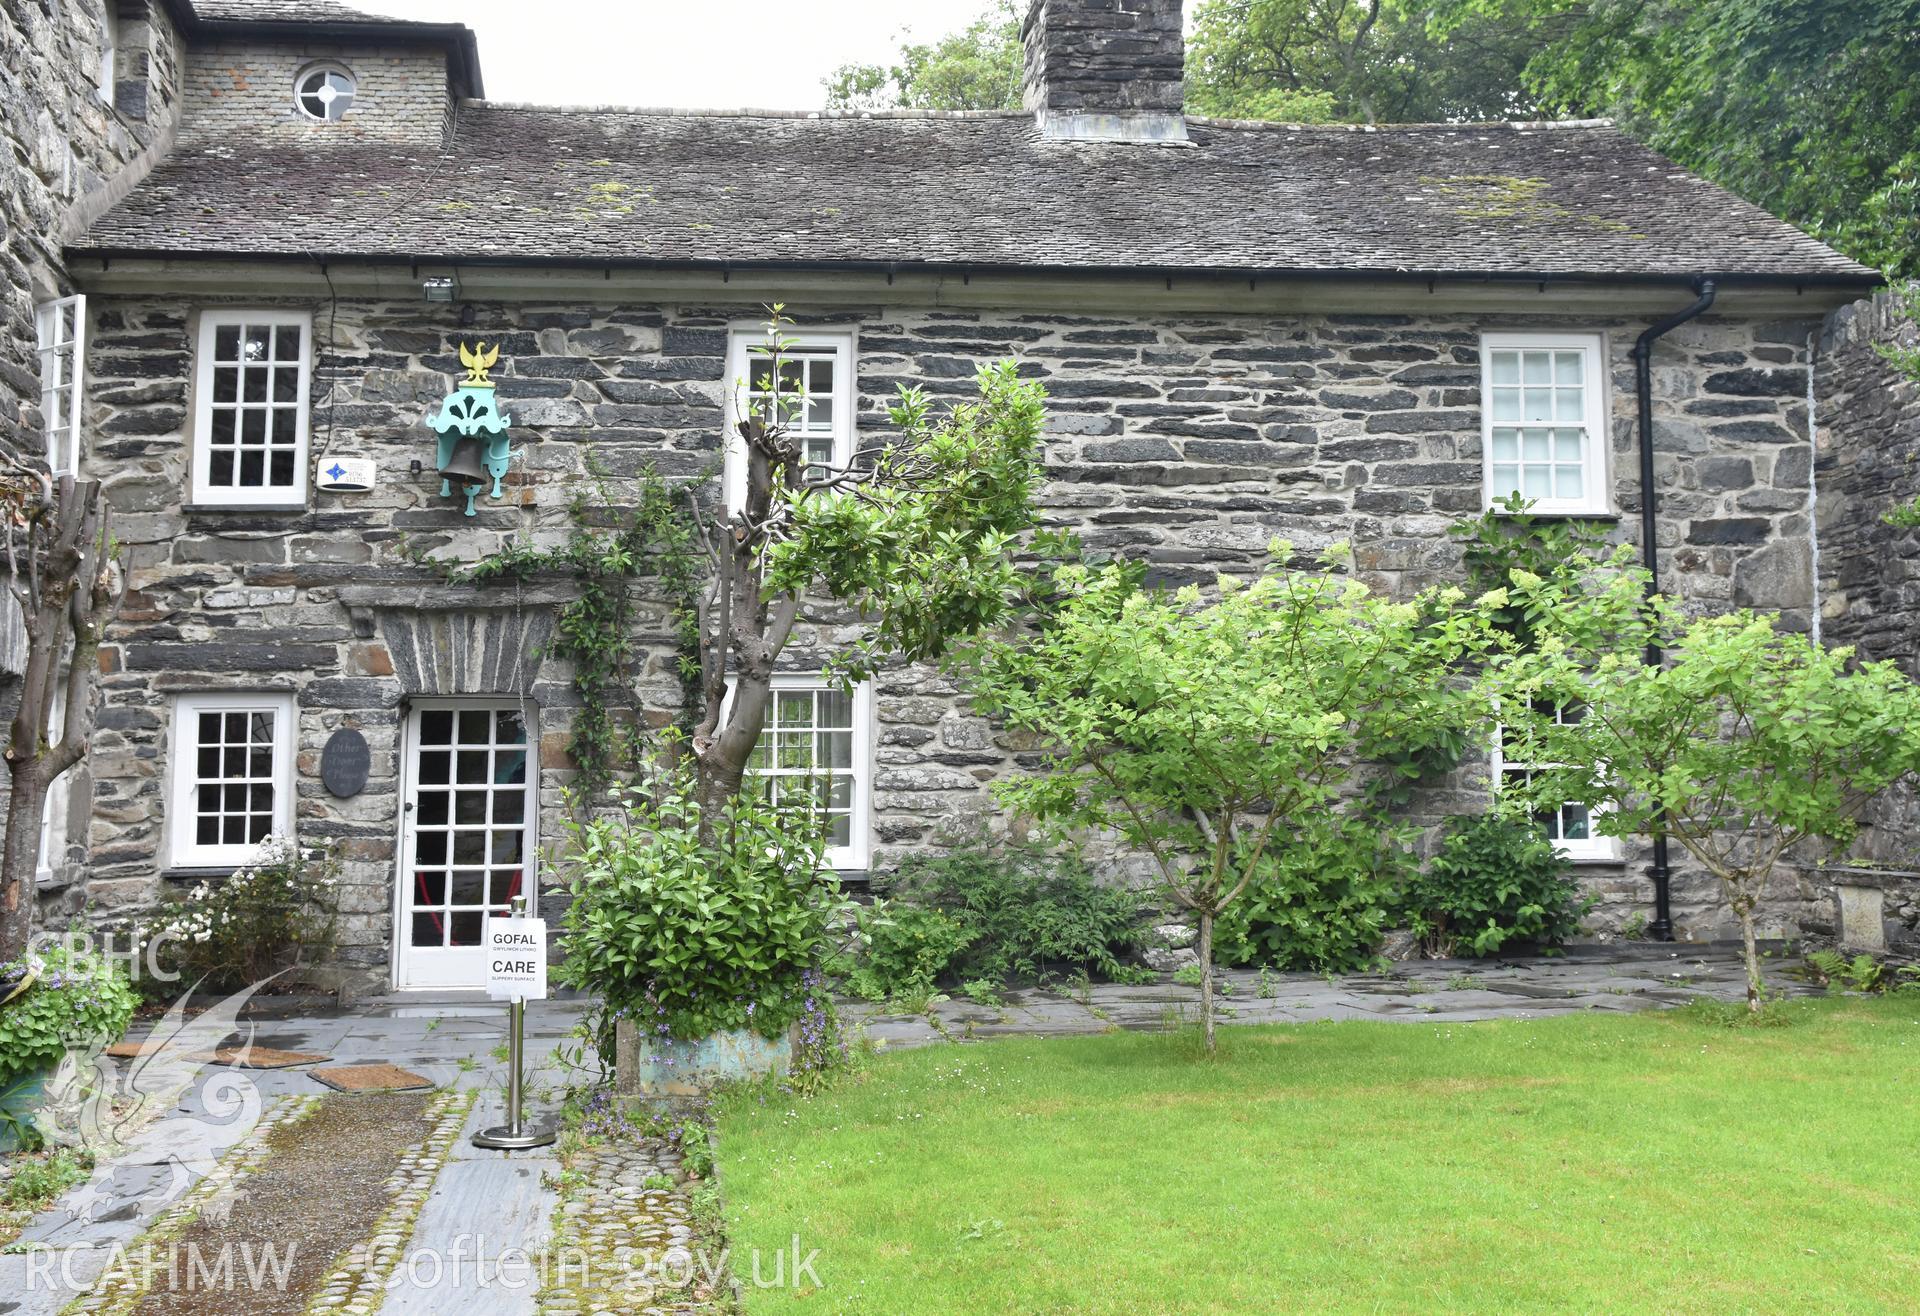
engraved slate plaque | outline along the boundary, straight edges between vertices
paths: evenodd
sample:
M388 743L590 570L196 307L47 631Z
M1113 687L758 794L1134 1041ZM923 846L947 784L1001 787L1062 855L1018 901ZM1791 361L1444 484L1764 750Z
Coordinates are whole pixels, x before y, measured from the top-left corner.
M344 727L333 734L324 747L321 762L321 775L328 792L337 797L352 797L365 789L370 769L370 753L368 744L359 731Z

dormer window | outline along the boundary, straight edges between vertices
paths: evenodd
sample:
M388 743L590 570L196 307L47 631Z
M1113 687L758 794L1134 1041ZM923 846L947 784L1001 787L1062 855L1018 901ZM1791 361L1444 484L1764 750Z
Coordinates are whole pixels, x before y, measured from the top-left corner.
M356 83L353 74L342 65L325 64L312 67L302 72L296 81L296 103L301 112L314 120L332 122L341 120L351 106L355 95Z

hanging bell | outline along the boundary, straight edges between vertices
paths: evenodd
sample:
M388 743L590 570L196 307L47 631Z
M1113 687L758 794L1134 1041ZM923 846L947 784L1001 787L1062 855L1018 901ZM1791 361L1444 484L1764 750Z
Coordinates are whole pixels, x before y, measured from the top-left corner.
M484 464L483 448L479 439L472 437L462 437L457 440L444 464L439 467L438 473L443 480L460 482L469 484L484 481L490 478Z

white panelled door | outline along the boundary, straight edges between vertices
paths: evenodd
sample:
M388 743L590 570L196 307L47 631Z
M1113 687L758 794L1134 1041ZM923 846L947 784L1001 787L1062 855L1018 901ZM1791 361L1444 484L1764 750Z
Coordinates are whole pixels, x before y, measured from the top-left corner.
M535 747L517 702L475 700L416 705L408 717L394 978L398 988L479 988L487 978L481 943L485 915L505 915L514 896L535 893L537 768Z

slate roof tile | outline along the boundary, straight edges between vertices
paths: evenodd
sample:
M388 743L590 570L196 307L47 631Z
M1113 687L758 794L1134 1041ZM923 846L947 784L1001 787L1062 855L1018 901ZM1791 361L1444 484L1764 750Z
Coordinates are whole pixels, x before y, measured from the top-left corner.
M408 24L410 20L360 11L336 0L191 0L193 12L199 19L212 21L339 22Z
M217 255L296 254L437 259L939 265L943 266L1304 272L1462 272L1636 276L1710 273L1858 280L1873 273L1779 220L1692 175L1607 124L1296 127L1192 119L1187 147L1044 140L1027 114L837 114L548 108L465 102L448 153L366 143L300 150L235 143L175 154L90 229L74 248Z

